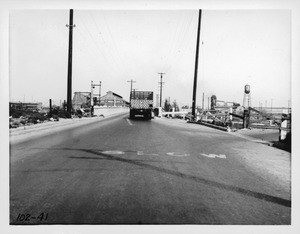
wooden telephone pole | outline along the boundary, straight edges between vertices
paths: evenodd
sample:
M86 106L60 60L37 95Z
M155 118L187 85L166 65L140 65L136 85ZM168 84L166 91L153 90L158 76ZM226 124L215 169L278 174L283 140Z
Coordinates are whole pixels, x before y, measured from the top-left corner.
M193 90L192 107L192 117L194 121L196 117L195 111L196 105L196 99L197 81L198 66L199 48L200 33L201 23L201 15L202 11L200 8L199 12L198 25L197 38L196 51L195 64L194 81Z
M130 98L129 102L131 102L132 95L131 97L132 89L132 84L137 82L135 81L133 81L132 78L130 81L126 81L131 83L130 90L130 96L129 100Z
M162 80L163 76L165 73L157 73L161 75L160 77L161 79L160 83L159 81L160 87L160 107L162 107L162 88L163 84Z
M68 61L68 70L67 89L67 111L69 119L71 117L72 103L72 53L73 35L73 27L75 27L75 25L73 25L73 9L70 9L69 23L70 24L65 26L69 27L69 42Z

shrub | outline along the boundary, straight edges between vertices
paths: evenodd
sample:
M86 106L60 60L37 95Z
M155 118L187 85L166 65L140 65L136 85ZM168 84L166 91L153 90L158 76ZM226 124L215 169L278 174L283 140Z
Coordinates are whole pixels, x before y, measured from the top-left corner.
M32 113L29 118L29 122L32 123L36 124L36 123L45 121L47 119L44 115L44 114L36 112L34 113Z

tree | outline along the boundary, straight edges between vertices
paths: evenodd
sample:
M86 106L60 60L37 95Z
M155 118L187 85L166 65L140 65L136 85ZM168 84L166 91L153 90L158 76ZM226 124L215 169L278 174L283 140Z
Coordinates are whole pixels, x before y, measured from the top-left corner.
M179 111L179 107L175 99L173 102L173 103L172 107L176 110L174 111Z
M170 111L172 107L171 106L167 99L165 99L164 105L164 109L166 112Z

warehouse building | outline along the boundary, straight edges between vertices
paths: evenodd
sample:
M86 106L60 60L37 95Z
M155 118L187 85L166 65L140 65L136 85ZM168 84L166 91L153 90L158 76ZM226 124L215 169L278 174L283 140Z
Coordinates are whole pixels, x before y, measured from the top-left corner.
M90 106L90 99L91 93L89 92L75 92L74 95L72 102L73 109L77 110L81 108L86 108Z
M23 110L38 111L42 110L42 103L40 102L36 103L20 102L10 102L9 105L10 109L19 110Z
M100 104L99 101L99 96L95 95L94 94L93 102L94 106L111 107L124 107L129 106L129 102L125 101L122 96L119 95L111 91L107 91L106 95L100 97ZM90 107L91 103L91 92L75 92L74 95L72 103L73 103L73 107L75 110L81 108Z
M100 97L100 106L113 107L122 107L129 106L129 103L127 101L123 100L123 97L111 91L108 91L105 96ZM99 102L95 104L97 105L98 104L99 106Z

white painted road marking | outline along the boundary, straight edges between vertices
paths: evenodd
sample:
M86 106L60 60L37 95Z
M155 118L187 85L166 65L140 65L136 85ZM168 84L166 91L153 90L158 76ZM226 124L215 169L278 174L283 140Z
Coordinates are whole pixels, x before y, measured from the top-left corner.
M205 154L204 153L200 154L200 155L211 158L221 158L226 159L226 155L222 154L218 155L214 154Z
M129 125L133 125L129 119L126 119Z
M170 156L184 157L189 156L189 154L183 154L172 152L168 152L170 153L165 153Z
M109 150L107 151L102 151L103 154L120 155L126 154L125 153L124 151L116 150ZM169 152L165 154L169 156L180 157L186 157L191 155L189 154L183 153ZM146 153L142 151L138 151L136 152L138 156L160 156L159 154L151 153ZM222 157L220 156L222 155L218 156L216 157Z
M226 155L222 154L221 154L218 156L217 157L226 159Z
M125 152L116 150L114 151L102 151L103 154L113 154L118 155L125 154L123 153Z

